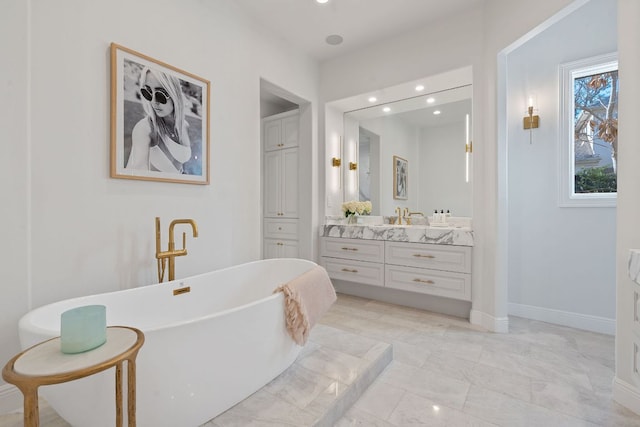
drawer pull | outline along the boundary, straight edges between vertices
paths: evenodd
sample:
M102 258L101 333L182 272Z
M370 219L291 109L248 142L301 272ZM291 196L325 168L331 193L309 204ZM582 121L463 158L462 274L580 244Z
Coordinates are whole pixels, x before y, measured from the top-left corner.
M278 227L278 230L281 231L282 229L282 227Z
M356 248L343 247L340 249L344 250L349 251L358 251L358 249Z
M358 270L354 269L350 269L344 268L340 271L345 272L354 273L358 273Z
M413 283L414 282L429 284L435 284L435 282L431 280L423 280L418 278L414 278L416 279L413 279Z
M433 259L436 257L432 255L431 255L413 254L415 255L413 255L414 257L423 258Z

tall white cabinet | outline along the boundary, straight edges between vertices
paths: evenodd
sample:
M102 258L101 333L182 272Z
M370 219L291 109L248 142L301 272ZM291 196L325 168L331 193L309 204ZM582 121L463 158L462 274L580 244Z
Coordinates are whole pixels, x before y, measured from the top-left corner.
M298 143L299 139L299 112L295 110L263 118L263 125L263 237L264 241L263 250L263 258L298 257L298 239L299 203L298 199L299 165Z

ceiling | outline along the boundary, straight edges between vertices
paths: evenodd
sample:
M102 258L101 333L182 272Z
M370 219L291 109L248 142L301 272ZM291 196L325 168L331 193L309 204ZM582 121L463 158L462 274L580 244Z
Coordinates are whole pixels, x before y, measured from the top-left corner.
M319 4L314 0L234 0L258 25L262 26L296 48L305 52L318 61L324 61L364 47L380 41L430 24L459 13L484 1L485 0L330 0L325 4ZM330 35L341 35L345 41L338 45L328 45L325 40Z

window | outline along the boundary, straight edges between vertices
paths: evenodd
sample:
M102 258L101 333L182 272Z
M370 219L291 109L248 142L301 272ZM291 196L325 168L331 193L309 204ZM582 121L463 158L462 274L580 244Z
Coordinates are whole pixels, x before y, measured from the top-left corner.
M560 206L569 207L611 207L616 205L617 181L617 140L618 118L618 63L616 54L611 54L560 65L562 95L560 134L561 153L560 158Z

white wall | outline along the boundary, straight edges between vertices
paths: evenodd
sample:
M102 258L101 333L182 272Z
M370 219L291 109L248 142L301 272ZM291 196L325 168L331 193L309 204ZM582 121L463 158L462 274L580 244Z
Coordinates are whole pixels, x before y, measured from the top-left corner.
M555 24L508 55L508 171L508 252L509 312L513 314L613 334L615 315L615 208L562 208L558 206L559 145L567 142L559 139L559 106L561 89L559 83L559 64L617 51L616 5L609 0L592 0L587 4ZM529 131L522 130L522 119L525 114L529 94L536 94L540 118L540 127L533 130L531 145ZM586 23L597 23L598 31L584 31Z
M0 16L0 55L5 58L0 76L0 97L4 102L0 103L0 129L3 133L2 142L3 154L0 158L0 195L2 200L0 210L0 239L3 243L0 247L0 266L2 270L0 308L2 315L0 322L0 363L3 364L18 351L17 321L26 312L29 302L29 293L26 285L30 279L29 262L29 208L30 200L28 196L30 183L28 119L29 97L28 87L29 65L27 28L29 23L28 4L22 0L9 0L3 3L3 12ZM3 393L0 386L0 413L7 409L1 404ZM19 405L22 400L14 399L8 405Z
M154 216L162 217L164 246L169 220L180 217L194 218L199 224L200 238L187 238L188 256L176 259L177 278L256 259L260 256L260 77L317 104L317 64L261 31L259 23L247 20L232 1L185 0L180 2L67 0L53 2L12 0L2 7L2 53L5 58L1 86L3 103L0 107L2 132L10 141L2 158L2 174L11 185L0 186L3 203L1 218L7 235L3 245L3 315L0 321L0 360L5 360L18 351L16 332L18 318L30 308L66 298L151 284L157 280L154 256ZM109 44L115 42L200 76L211 81L211 185L205 186L113 179L109 178ZM310 171L314 169L316 140L313 136L307 153ZM309 134L316 134L315 118Z

